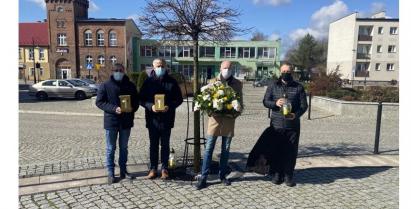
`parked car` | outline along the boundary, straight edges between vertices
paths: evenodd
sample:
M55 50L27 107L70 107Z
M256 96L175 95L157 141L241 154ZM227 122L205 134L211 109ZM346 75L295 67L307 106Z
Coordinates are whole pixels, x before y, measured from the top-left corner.
M97 88L98 89L99 88L99 84L97 84L94 80L88 79L80 79L83 81L89 84L89 86L93 88Z
M87 86L94 89L95 90L95 94L96 96L99 86L94 82L95 83L91 83L91 80L85 79L78 79L75 78L71 79L67 79L67 81L74 85L74 83L85 86Z
M71 98L75 98L81 100L91 97L96 94L96 90L88 86L75 82L70 82L64 79L59 80L47 80L31 85L29 89L29 95L35 96L40 100L44 100L50 97Z
M262 78L262 79L255 81L254 81L253 85L257 87L267 86L271 80L270 78Z

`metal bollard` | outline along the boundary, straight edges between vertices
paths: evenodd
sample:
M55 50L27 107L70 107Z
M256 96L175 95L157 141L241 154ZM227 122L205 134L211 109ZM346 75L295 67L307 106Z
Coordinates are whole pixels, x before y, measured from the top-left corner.
M379 102L378 106L377 115L376 129L375 138L374 150L374 154L379 154L379 147L380 131L381 124L382 108L382 102Z
M312 94L310 91L309 96L308 111L308 120L311 120L311 104Z

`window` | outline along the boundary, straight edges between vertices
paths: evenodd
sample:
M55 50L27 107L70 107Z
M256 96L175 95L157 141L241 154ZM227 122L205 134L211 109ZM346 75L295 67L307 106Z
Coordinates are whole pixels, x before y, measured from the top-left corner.
M30 67L30 76L34 76L35 70L34 68Z
M375 69L376 71L380 71L380 67L381 67L380 63L376 63L375 65Z
M57 12L59 12L60 13L64 11L64 8L60 6L58 7L57 8Z
M104 32L102 30L98 30L100 31L97 31L97 46L104 46Z
M68 82L59 80L58 82L58 86L68 87L70 84Z
M394 71L394 64L392 63L388 63L387 66L387 71Z
M140 54L144 57L152 57L156 55L155 52L156 50L154 46L141 46L140 49Z
M34 50L35 49L32 48L28 49L29 53L29 60L33 60L34 58Z
M42 86L55 86L56 82L55 84L55 81L47 81L43 83Z
M117 63L117 60L116 56L111 56L110 59L111 64L113 65Z
M57 28L65 28L65 21L63 20L56 20L57 26Z
M173 46L161 46L159 49L159 56L162 57L175 57L176 53L175 51L175 47Z
M382 53L382 45L377 45L377 53Z
M221 47L220 50L220 57L223 58L234 58L236 57L235 53L236 55L236 48L234 47Z
M101 64L99 65L104 66L105 62L105 57L103 55L99 55L101 56L98 56L98 64Z
M239 47L239 52L238 57L241 58L254 58L255 56L255 48L253 47Z
M90 30L86 30L84 33L84 42L85 46L92 46L92 31Z
M39 48L39 58L40 60L44 60L45 58L45 52L44 48Z
M388 48L388 53L396 53L396 46L394 45L389 45Z
M263 47L259 47L258 50L258 58L274 58L274 57L276 53L276 48Z
M93 59L91 55L87 55L85 60L86 62L86 64L92 64L93 63Z
M109 34L109 46L117 46L117 35L115 31L110 31Z
M390 35L397 35L398 33L398 28L396 27L390 27Z
M19 59L22 59L22 48L19 48Z
M200 47L200 57L205 57L214 58L215 56L215 47Z
M378 27L378 34L383 34L383 27Z
M59 33L57 36L57 42L58 46L67 46L66 34L64 33Z
M178 57L192 57L193 55L193 47L189 46L181 46L183 47L178 47Z
M44 71L44 69L41 67L39 71L41 77L42 75L43 77Z

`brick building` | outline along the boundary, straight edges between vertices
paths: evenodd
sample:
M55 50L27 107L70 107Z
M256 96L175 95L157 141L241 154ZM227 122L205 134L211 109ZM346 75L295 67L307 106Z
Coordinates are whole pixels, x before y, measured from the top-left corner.
M50 45L49 52L50 74L52 78L88 77L90 74L90 77L101 81L107 79L113 64L120 63L126 66L127 70L132 71L133 67L133 39L141 39L141 33L132 19L117 19L113 18L103 19L96 19L88 17L89 0L45 0L47 7L47 14L48 32Z

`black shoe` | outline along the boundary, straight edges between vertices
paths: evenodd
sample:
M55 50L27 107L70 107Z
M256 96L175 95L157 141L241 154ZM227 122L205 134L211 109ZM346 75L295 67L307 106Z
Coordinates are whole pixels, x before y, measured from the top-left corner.
M221 184L222 183L226 186L230 186L231 185L231 181L229 179L225 178L219 180L221 180Z
M292 177L286 176L285 177L285 184L290 187L292 187L296 186L296 184L293 179Z
M199 179L196 185L196 189L199 190L200 190L206 187L206 180L202 178L199 178Z
M129 175L131 174L126 171L124 172L120 171L120 178L121 180L126 178L127 179L131 180L132 178L133 180L133 176Z
M278 173L274 173L273 177L272 178L272 182L277 185L279 185L283 183L284 181L284 177L283 177Z
M108 176L107 181L108 184L112 184L116 181L115 180L114 176Z

